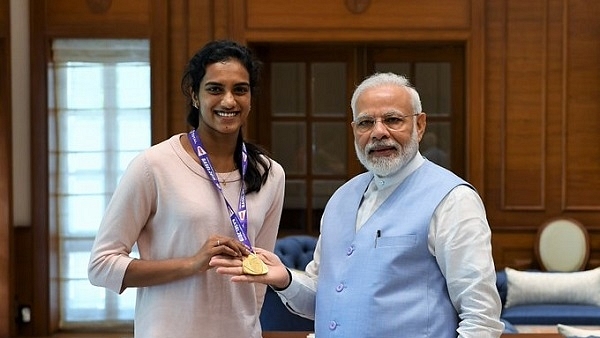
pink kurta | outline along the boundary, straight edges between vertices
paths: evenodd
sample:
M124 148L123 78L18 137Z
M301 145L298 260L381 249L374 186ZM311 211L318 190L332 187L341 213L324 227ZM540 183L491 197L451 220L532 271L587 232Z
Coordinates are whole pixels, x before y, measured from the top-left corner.
M184 149L179 141L180 135L176 135L143 152L132 161L113 195L101 224L92 250L89 267L89 279L94 284L119 293L126 269L132 258L128 256L137 241L141 259L154 260L194 256L209 236L216 233L235 237L222 195L216 189L201 166ZM135 336L140 338L191 337L261 337L259 317L265 290L264 285L230 282L228 276L219 275L212 269L204 273L162 285L138 288L135 316ZM272 250L277 236L284 195L284 170L278 163L272 161L272 170L266 183L259 192L247 194L248 226L248 236L253 246ZM241 183L239 173L235 172L227 180L236 180L223 186L225 196L233 208L237 208Z

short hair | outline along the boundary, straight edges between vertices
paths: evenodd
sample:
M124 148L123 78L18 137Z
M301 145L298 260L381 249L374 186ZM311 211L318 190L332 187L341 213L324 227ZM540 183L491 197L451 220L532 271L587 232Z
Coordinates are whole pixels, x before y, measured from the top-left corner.
M422 112L422 107L420 97L415 88L411 85L409 80L404 76L389 72L385 73L376 73L368 77L358 85L353 94L351 101L351 108L353 113L353 117L356 117L358 113L356 109L356 104L359 96L367 89L387 85L393 85L404 88L407 90L411 98L411 103L414 115Z

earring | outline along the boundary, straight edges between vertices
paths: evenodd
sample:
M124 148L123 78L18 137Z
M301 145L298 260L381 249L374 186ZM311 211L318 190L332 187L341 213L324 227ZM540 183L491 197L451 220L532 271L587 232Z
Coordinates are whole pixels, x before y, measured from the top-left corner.
M199 107L197 102L193 102L193 107L196 109L200 108Z

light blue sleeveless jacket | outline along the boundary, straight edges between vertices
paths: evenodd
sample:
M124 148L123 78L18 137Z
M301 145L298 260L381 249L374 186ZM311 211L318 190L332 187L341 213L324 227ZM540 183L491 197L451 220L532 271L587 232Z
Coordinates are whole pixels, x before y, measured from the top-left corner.
M428 250L427 237L432 216L439 203L457 185L470 185L449 171L426 160L423 165L405 179L392 194L356 233L355 224L359 203L373 175L369 173L359 175L340 187L330 199L324 212L321 233L321 261L316 302L315 325L316 337L363 338L403 337L408 338L457 338L458 316L450 301L444 278L434 258Z

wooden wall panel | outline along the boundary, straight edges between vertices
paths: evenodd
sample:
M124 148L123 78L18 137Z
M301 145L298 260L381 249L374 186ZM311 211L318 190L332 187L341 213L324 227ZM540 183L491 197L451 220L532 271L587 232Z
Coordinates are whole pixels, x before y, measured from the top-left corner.
M222 23L225 19L221 17L229 12L221 13L218 18L215 12L215 3L219 2L221 10L230 0L179 0L168 2L169 20L168 27L169 43L161 48L168 48L168 84L165 89L168 93L169 105L167 114L168 118L168 135L187 131L188 126L186 121L187 113L184 97L181 90L181 79L185 67L188 61L204 44L213 39L228 37L226 36L216 36L216 31L222 32L214 26L216 21Z
M4 0L0 4L0 37L5 37L9 35L9 31L8 27L10 23L10 19L9 14L10 11L9 6L9 1Z
M169 1L169 29L168 27L169 41L168 56L169 60L168 65L168 79L166 91L169 99L169 104L167 112L168 126L167 134L171 135L185 130L185 124L184 98L180 88L181 78L185 64L192 54L189 39L206 39L202 37L196 37L202 35L209 25L206 18L199 20L190 20L190 4L186 1ZM200 0L193 3L196 4L204 4ZM157 139L155 142L161 141Z
M534 210L543 208L543 183L545 143L545 100L546 35L547 11L544 0L529 1L509 0L505 8L505 34L503 42L506 56L503 66L503 88L505 104L503 114L502 133L503 137L502 176L502 184L501 189L503 208L508 209Z
M471 33L467 44L466 61L465 69L467 77L466 100L467 116L465 117L466 145L466 178L479 192L482 198L485 199L485 169L485 144L484 144L486 128L485 127L485 111L484 107L485 87L485 2L481 1L471 1L472 16Z
M149 30L151 22L150 13L151 0L129 0L125 1L113 0L43 0L48 14L46 21L46 29L49 34L75 36L80 35L88 37L96 31L100 33L110 31L113 35L118 36L120 32L129 36L145 36Z
M565 103L568 99L565 95L564 47L566 39L565 35L567 24L565 20L565 0L550 0L548 4L546 49L545 58L546 67L545 96L545 136L545 164L544 168L545 174L545 198L544 205L546 210L554 215L558 216L564 210L561 206L563 167L564 159L563 150L564 138L563 129L565 118Z
M450 0L446 1L428 0L417 1L375 0L358 1L330 0L311 0L299 1L277 0L245 0L246 11L245 22L241 21L247 40L273 41L303 39L307 41L392 40L392 41L421 39L425 40L432 35L431 30L436 30L440 39L458 39L456 35L469 30L471 23L471 0ZM354 4L367 3L366 10L360 13L354 13L347 7L347 3Z
M506 9L501 1L486 1L485 10L485 59L483 68L485 73L484 92L485 101L483 110L485 114L483 124L485 137L484 166L484 187L483 198L487 208L489 221L492 228L501 226L503 222L501 210L502 201L501 195L503 146L503 113L505 109L505 74L503 65L507 62L505 52Z
M247 11L246 30L312 29L382 29L427 29L434 27L441 29L468 29L470 24L470 1L464 0L449 0L445 1L429 0L412 0L408 1L386 0L378 0L362 1L368 3L365 11L361 14L355 14L345 4L350 3L361 3L361 1L348 1L340 0L335 1L311 0L300 1L278 0L246 0Z
M189 0L183 2L187 3L187 11L178 16L188 25L184 38L187 47L184 62L181 66L181 70L191 56L207 42L213 38L215 29L214 2L219 0L205 0L199 1Z
M10 248L12 247L10 239L10 230L12 227L12 213L11 192L12 174L11 147L11 134L10 129L11 121L10 114L11 114L9 101L10 93L9 59L8 54L9 50L7 41L4 37L0 37L0 73L3 74L0 80L0 125L3 129L0 136L0 174L0 299L6 300L0 303L0 337L4 337L8 336L10 320L10 306L13 304L9 293L11 288L10 271L11 266L10 261Z
M590 249L591 247L588 264L588 268L595 268L600 266L600 227L595 227L591 228L588 228L588 230L590 241Z
M561 215L567 211L578 211L577 207L564 208L566 194L581 210L600 197L600 160L600 150L590 145L600 143L600 134L595 132L599 126L598 110L600 102L592 92L600 80L599 65L593 64L598 57L598 23L592 19L594 14L583 14L577 1L555 0L519 1L515 0L495 1L489 0L486 5L487 20L486 25L486 125L500 127L498 131L489 127L486 132L486 204L490 211L490 218L499 226L537 226L548 218ZM585 223L598 219L599 215L583 214L566 214ZM599 4L595 4L590 12L598 11Z
M536 232L532 230L514 229L508 231L500 229L496 229L493 234L492 239L492 250L496 269L498 270L508 266L517 269L526 269L534 267L537 263L534 259L534 243Z
M12 290L11 271L12 267L10 256L12 245L11 237L12 229L12 205L11 201L12 181L11 120L10 50L9 1L1 1L0 6L0 75L0 120L0 125L2 129L0 133L0 166L0 299L4 300L0 304L0 337L9 337L12 323L11 309L13 304L11 294Z
M485 121L485 202L493 232L494 257L498 266L526 266L529 259L535 268L533 241L538 227L550 218L563 216L579 220L590 232L592 247L589 267L598 266L600 261L600 212L600 146L600 99L597 89L600 85L600 43L600 24L596 18L600 13L600 3L581 0L535 0L530 1L504 0L486 0Z
M572 0L567 2L566 15L568 26L565 54L566 58L564 67L567 75L565 89L568 100L566 104L564 132L565 151L564 156L564 206L565 210L600 211L600 91L600 25L600 5L595 1L591 7L589 2L584 0Z

